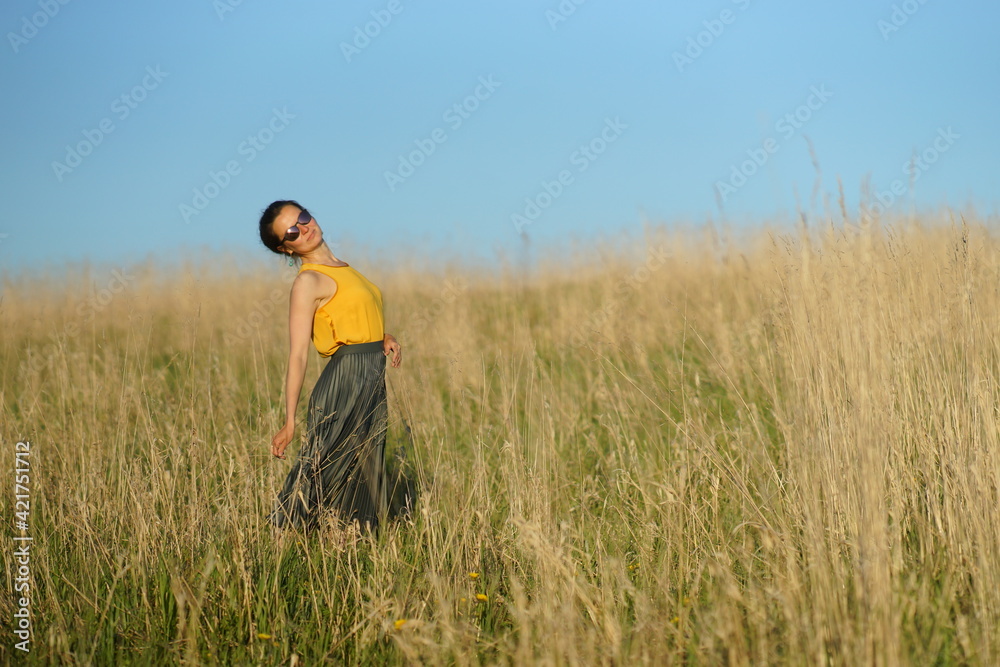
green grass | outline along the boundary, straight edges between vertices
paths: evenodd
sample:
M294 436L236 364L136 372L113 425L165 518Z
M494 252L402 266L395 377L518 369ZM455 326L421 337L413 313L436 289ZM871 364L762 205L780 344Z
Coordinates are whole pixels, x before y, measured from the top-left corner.
M258 324L237 328L253 305L271 300L277 279L266 275L237 284L203 276L132 285L74 337L49 335L65 329L62 287L6 286L0 306L0 442L32 441L32 653L22 657L9 638L0 648L3 662L86 664L526 664L994 664L1000 656L1000 531L996 518L1000 456L997 413L1000 244L985 226L927 225L829 235L750 238L739 261L726 261L711 242L684 234L648 240L674 249L674 258L627 292L613 289L636 268L624 262L521 283L465 276L467 289L439 293L440 281L366 270L387 295L389 331L405 331L403 368L389 369L390 411L387 462L416 496L411 513L395 518L374 538L353 538L334 530L276 540L264 520L290 464L269 456L269 441L283 418L286 333L283 302ZM301 416L323 361L313 356L300 404ZM0 596L0 612L12 619L13 596ZM45 363L24 363L28 345ZM1 501L6 517L13 512L10 492ZM9 548L3 557L8 573L16 568Z

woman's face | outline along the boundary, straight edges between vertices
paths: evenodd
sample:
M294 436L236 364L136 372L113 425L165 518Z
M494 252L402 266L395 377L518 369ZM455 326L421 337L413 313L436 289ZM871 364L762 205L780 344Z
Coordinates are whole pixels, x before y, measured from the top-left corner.
M272 225L272 229L278 238L282 240L281 248L290 250L299 255L309 252L319 246L322 242L322 232L317 223L312 217L308 223L298 222L298 217L302 209L288 203L276 217ZM294 241L283 240L289 229L297 225L300 233Z

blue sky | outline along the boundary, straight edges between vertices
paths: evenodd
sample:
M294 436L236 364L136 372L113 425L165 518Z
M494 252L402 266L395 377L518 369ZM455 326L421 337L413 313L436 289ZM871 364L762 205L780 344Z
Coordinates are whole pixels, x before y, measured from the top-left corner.
M821 212L810 200L816 179L807 137L822 169L821 191L836 199L836 177L843 181L849 207L857 208L865 179L893 211L972 204L988 214L997 211L1000 98L1000 3L928 0L807 3L751 0L684 2L379 0L349 3L185 0L158 4L70 0L15 0L1 8L3 105L0 135L4 204L0 224L0 266L6 271L39 270L85 259L122 265L153 256L166 262L223 251L257 260L268 256L255 231L260 212L273 199L296 198L312 211L343 260L374 251L427 260L451 255L482 263L526 247L556 247L641 232L643 221L700 226L710 220L738 227L791 218L797 205Z

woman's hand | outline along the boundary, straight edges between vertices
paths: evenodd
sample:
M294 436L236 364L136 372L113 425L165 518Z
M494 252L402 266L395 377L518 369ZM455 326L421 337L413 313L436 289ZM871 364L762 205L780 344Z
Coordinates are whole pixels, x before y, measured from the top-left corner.
M384 355L392 355L391 362L392 367L398 368L401 363L401 346L395 338L390 334L385 334L383 342L384 344Z
M294 436L294 424L287 424L273 437L271 449L273 455L278 458L285 459L284 451Z

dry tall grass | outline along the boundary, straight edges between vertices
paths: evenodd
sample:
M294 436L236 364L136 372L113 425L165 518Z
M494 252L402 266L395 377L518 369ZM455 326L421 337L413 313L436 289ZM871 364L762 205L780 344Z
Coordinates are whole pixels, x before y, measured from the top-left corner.
M79 276L71 284L9 283L0 302L0 440L10 460L16 440L32 441L33 659L70 664L154 663L314 664L320 661L452 664L997 664L1000 660L1000 434L997 404L1000 351L1000 241L985 221L942 220L751 234L739 243L702 231L650 231L643 253L531 277L434 276L357 263L387 294L387 321L405 345L403 368L389 369L391 449L402 444L419 493L412 520L395 520L374 543L331 533L276 542L263 520L289 464L270 457L267 443L282 419L287 276L188 273L168 280L149 267L129 267L128 288L114 295L110 274ZM18 656L8 633L0 650L5 662ZM10 547L2 551L7 583L15 568ZM9 480L2 501L4 520L13 513ZM12 618L13 596L4 594L0 614ZM304 395L322 369L313 358Z

